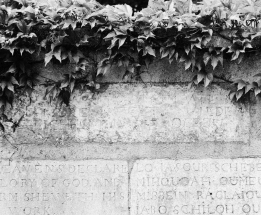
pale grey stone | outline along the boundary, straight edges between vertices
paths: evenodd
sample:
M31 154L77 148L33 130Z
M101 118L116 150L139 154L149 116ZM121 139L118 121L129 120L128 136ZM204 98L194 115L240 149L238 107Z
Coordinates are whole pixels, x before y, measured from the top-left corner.
M0 137L0 139L8 144L16 145L23 144L38 144L49 143L57 145L65 145L72 142L123 143L165 143L218 142L234 142L249 143L251 123L249 105L240 103L234 103L228 98L229 90L223 88L218 86L213 86L206 88L189 89L183 85L171 85L165 86L133 84L127 85L116 84L109 86L105 92L94 95L88 91L81 92L75 91L71 99L70 107L63 106L56 108L54 104L49 104L47 100L43 100L43 91L40 87L33 95L32 101L29 107L25 97L14 103L13 114L14 121L24 116L16 132L13 132L12 126L6 126L6 131L7 135Z
M210 215L226 214L227 215L248 215L261 214L261 206L260 202L261 196L261 158L252 158L238 159L212 159L190 160L140 160L135 162L131 175L131 215L156 215L165 214L172 215L176 214L181 215L191 214Z
M20 162L18 161L11 162L5 161L0 161L0 214L3 215L128 215L128 169L127 162L121 161L90 160L84 161L49 161L39 160L37 161Z
M88 93L80 96L75 96L72 103L75 108L75 136L78 141L83 142L89 141L102 142L122 142L126 143L139 142L159 142L163 143L172 142L191 142L218 141L233 142L238 141L246 143L249 141L249 136L250 116L248 107L240 104L234 104L228 97L228 91L219 87L214 86L207 89L188 89L187 86L172 85L164 87L160 86L126 85L111 85L105 92L96 96L94 100L86 100Z

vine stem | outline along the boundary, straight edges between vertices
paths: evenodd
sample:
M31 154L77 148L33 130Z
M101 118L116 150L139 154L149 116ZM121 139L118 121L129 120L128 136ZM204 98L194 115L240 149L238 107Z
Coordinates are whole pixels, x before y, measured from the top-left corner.
M233 43L233 40L231 38L227 37L219 32L213 29L212 29L215 33L216 35L232 43Z
M212 76L217 79L222 80L228 83L232 83L231 84L235 82L232 81L219 76L215 75Z
M55 83L57 82L54 80L39 74L37 75L39 76L46 79L51 81Z

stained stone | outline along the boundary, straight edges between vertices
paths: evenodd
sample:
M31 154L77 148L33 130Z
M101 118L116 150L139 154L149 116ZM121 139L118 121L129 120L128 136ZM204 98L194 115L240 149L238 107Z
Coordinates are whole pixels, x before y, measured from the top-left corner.
M155 142L159 143L188 142L218 141L231 142L240 142L247 143L249 139L250 116L248 107L232 103L228 96L229 91L216 87L201 90L188 90L186 86L170 86L164 87L152 86L148 87L127 85L123 86L119 85L115 85L109 87L105 93L97 96L95 100L88 102L84 101L85 95L76 98L72 104L75 105L75 127L76 129L75 136L78 141L115 142L133 143L138 142Z
M25 116L14 134L12 131L12 126L6 126L6 130L10 132L9 142L14 145L25 144L38 144L47 143L59 145L64 145L74 142L90 143L94 142L99 143L197 143L210 142L249 143L251 138L251 132L252 123L248 104L238 103L234 103L228 98L229 90L216 86L205 88L188 89L186 85L169 85L165 87L154 85L124 85L117 84L108 86L105 92L96 95L92 99L92 94L88 91L77 91L72 95L70 107L55 108L55 105L51 106L47 101L43 100L43 91L39 90L33 94L33 101L30 106L25 102L15 103L14 108L14 119L18 121L21 116ZM0 135L0 143L6 141Z
M126 162L122 161L107 161L101 160L89 161L45 161L35 161L21 162L15 161L10 163L6 161L0 162L0 214L7 215L128 215L128 167Z
M170 215L185 215L189 214L202 215L253 215L261 214L261 159L257 158L254 159L249 158L245 159L226 159L178 160L140 160L135 163L131 175L131 215L159 215L163 214Z

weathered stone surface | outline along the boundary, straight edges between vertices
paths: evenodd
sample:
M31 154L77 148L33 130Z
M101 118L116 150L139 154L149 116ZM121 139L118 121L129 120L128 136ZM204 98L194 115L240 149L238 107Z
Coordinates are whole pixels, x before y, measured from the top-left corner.
M252 215L261 213L261 206L260 202L261 194L261 160L257 158L253 159L225 159L215 160L211 159L197 160L140 160L135 163L131 175L131 215L156 215L165 214L172 215L176 214L180 215L193 214L209 214L218 215L222 214L231 215Z
M99 82L106 83L130 82L161 83L178 83L191 82L195 74L190 70L192 69L186 70L185 69L184 63L174 61L170 65L167 58L161 60L158 56L154 61L149 67L148 71L141 74L142 82L139 78L138 80L129 78L129 79L123 78L126 71L126 69L122 68L113 67L110 71L100 78L98 80ZM260 64L261 66L260 54L249 57L245 56L240 64L237 63L237 61L232 61L224 59L224 64L223 66L219 63L214 72L216 77L220 77L230 81L234 81L238 79L242 79L248 81L255 81L257 77L252 77L260 72ZM212 65L208 64L207 71L213 71ZM215 78L214 82L223 82L223 80Z
M34 95L30 105L23 101L17 103L14 112L17 119L23 115L25 116L14 134L11 129L10 135L7 135L1 140L16 145L30 143L38 144L47 143L51 143L61 145L71 142L128 143L142 143L149 142L153 143L202 142L218 141L225 142L235 142L248 143L250 130L250 118L249 109L246 105L232 103L227 97L228 91L217 86L213 86L209 88L200 88L188 90L187 86L171 85L167 86L137 85L115 85L109 86L105 92L94 96L88 91L82 93L76 92L72 98L70 107L55 108L55 105L50 106L47 101L42 99L43 95L40 91Z
M18 161L14 162L0 161L0 210L2 215L94 215L128 215L128 167L126 162L122 161L89 160L87 161L48 161L39 160L37 161L20 162Z
M250 144L242 144L242 142L205 142L197 143L199 142L185 143L175 143L171 144L165 143L115 143L111 144L101 143L78 143L72 142L65 145L56 145L52 143L39 145L35 144L24 144L16 145L17 148L13 147L10 145L0 146L0 159L20 159L33 160L37 159L39 160L43 159L62 160L84 160L89 159L125 160L142 159L159 159L163 158L176 159L191 159L214 158L232 158L252 156L257 158L261 153L261 147L260 140L252 141Z
M83 94L74 100L76 121L76 129L75 136L79 141L116 142L186 142L209 141L225 141L230 142L234 141L247 142L249 139L249 134L250 116L247 108L242 106L233 104L227 97L228 91L215 87L207 89L197 90L188 90L186 86L167 86L167 87L135 85L114 85L109 87L106 92L97 96L95 100L91 100L84 102L85 95Z

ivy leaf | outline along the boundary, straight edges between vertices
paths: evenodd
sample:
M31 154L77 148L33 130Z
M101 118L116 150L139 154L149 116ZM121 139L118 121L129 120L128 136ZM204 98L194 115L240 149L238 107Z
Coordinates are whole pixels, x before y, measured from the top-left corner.
M97 76L101 74L103 75L107 73L111 67L111 64L109 63L107 58L103 59L98 65L97 74Z
M153 47L147 46L146 45L146 49L147 53L155 57L156 57L155 50L153 49L151 48Z
M237 91L236 93L236 97L237 101L243 96L244 92L244 90L240 89L242 90Z
M105 40L108 39L114 38L116 35L117 34L113 31L109 33L109 35L108 33L106 37L104 37Z
M2 91L4 91L5 87L7 86L7 82L5 81L1 81L0 84L1 89L2 87Z
M6 73L15 73L16 72L16 68L15 64L12 64Z
M135 69L133 65L129 65L127 68L127 71L131 72L129 73L134 73Z
M213 68L213 71L215 69L217 65L219 60L218 57L212 55L211 58L211 64Z
M67 19L63 21L64 25L63 24L63 29L65 29L71 26L72 26L73 29L77 28L76 27L76 22L74 22L74 21L70 19Z
M45 54L45 60L44 58L45 62L45 66L49 63L53 56L53 51L48 52L50 53Z
M116 37L115 38L114 37L112 41L111 39L111 44L108 48L108 49L112 49L116 44L116 42L120 39Z
M185 63L185 70L189 69L192 63L191 60L186 60Z
M117 48L119 48L123 45L124 45L125 42L127 38L126 36L125 38L119 39L119 47Z
M67 81L65 81L61 83L60 89L61 89L65 88L69 86L69 82Z
M207 65L208 62L211 56L210 56L208 52L205 52L203 56L203 60L205 65Z
M27 80L27 86L30 86L28 87L33 88L33 84L31 80Z
M16 78L12 76L11 79L11 83L14 85L19 85L18 81L15 79Z
M42 40L40 44L42 46L40 47L46 48L47 40L48 39L43 39L45 40Z
M61 47L57 48L56 47L54 51L53 52L53 56L54 54L55 58L61 62L62 61L61 56Z
M237 50L233 53L231 61L235 60L239 57L240 51L241 50Z
M178 27L178 31L181 31L183 27L183 24L179 24Z
M18 20L17 25L18 29L24 34L29 34L31 26L26 24L27 23L23 20L19 21Z
M14 86L10 83L7 84L7 89L8 89L14 93Z
M199 83L205 78L205 74L203 72L199 72L197 75L197 82Z
M191 44L191 46L195 46L199 49L202 49L201 44L200 42L198 43ZM191 48L192 50L192 47Z
M255 96L256 96L261 93L261 89L259 88L255 88L254 90Z
M237 64L240 64L242 61L244 57L244 54L242 53L240 53L238 59L237 60Z
M235 98L236 92L230 92L229 96L230 100L233 100L234 96Z
M223 67L223 51L222 53L218 55L218 60L221 64Z
M203 45L203 46L207 46L207 45L211 40L211 36L206 36L205 38L204 36L201 42Z
M125 36L126 34L127 33L119 29L114 29L115 32L117 36Z
M187 55L189 54L190 50L191 50L189 46L185 46L184 49Z
M168 9L163 0L151 0L149 3L149 8L155 9L158 10L162 10L162 9L166 11Z
M243 89L246 85L246 83L242 80L241 79L238 83L237 89L239 90Z
M204 81L204 86L207 87L213 80L213 74L212 73L208 73L205 78Z
M117 10L115 11L121 14L123 14L130 18L131 16L132 18L132 14L133 12L132 7L126 4L122 5L116 5L115 8L119 10Z
M209 35L212 36L213 34L213 30L212 29L208 29Z
M75 79L72 79L70 83L70 91L73 92L75 85Z
M245 94L249 92L251 90L255 88L255 86L252 82L251 84L248 84L245 88Z
M169 50L163 47L160 49L161 57L162 58L164 58L168 56L169 52ZM173 54L174 54L174 53L173 52Z
M72 56L72 58L75 63L79 63L80 59L80 58L84 58L83 54L81 53L83 52L77 51L75 54L73 51Z
M175 53L175 51L177 50L173 49L169 51L169 59L171 59Z

